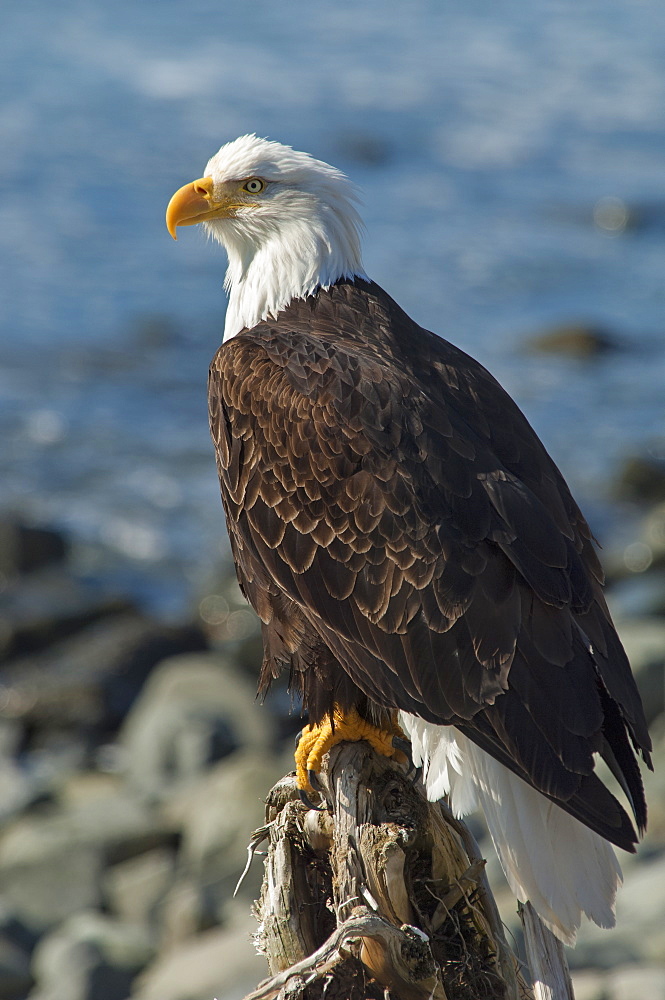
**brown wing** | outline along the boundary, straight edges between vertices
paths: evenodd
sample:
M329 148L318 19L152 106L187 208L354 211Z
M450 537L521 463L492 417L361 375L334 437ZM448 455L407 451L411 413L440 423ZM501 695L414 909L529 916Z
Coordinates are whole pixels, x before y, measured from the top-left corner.
M585 523L559 473L517 407L484 369L457 349L414 325L376 286L342 286L318 296L314 313L308 303L294 303L274 325L264 324L222 346L211 368L210 407L224 502L239 576L257 612L279 637L270 671L276 672L285 658L315 679L305 691L325 684L334 664L356 689L381 706L401 708L436 723L455 723L486 750L609 839L628 847L634 840L632 826L618 804L593 775L593 753L605 755L631 797L640 826L646 819L639 772L625 732L645 751L650 747L638 694L600 592L602 574ZM310 711L325 711L344 685L337 679L323 697L311 695Z

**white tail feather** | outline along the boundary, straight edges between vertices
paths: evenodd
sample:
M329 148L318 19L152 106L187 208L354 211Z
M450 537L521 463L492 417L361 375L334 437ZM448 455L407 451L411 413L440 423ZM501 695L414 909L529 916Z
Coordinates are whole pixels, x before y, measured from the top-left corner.
M573 944L583 914L603 928L615 925L614 902L621 871L611 845L556 805L483 751L452 727L434 725L406 713L401 713L401 724L411 737L414 762L423 766L423 778L430 801L448 795L454 815L462 816L478 807L484 812L490 834L508 882L517 899L523 902L530 901L547 927L566 944Z

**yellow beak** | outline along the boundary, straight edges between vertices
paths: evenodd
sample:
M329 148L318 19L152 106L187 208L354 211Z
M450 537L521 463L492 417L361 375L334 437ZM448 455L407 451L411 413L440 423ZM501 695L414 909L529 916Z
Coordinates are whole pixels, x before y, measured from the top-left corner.
M169 203L166 212L166 227L173 238L177 239L176 230L177 226L187 226L196 224L208 219L215 218L228 213L229 203L217 203L212 199L214 184L212 177L205 177L187 184L182 187L174 194Z

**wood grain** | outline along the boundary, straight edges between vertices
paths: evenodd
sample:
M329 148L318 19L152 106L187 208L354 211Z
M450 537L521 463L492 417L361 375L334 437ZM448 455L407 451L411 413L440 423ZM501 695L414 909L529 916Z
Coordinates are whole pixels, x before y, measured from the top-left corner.
M259 924L256 941L267 958L271 975L246 1000L415 1000L534 1000L519 972L519 964L507 945L477 846L463 824L438 804L428 803L420 787L406 776L404 766L377 756L365 742L343 744L329 752L321 777L324 793L321 811L310 809L300 802L292 775L281 780L268 796L265 833L269 839L262 895L255 908Z

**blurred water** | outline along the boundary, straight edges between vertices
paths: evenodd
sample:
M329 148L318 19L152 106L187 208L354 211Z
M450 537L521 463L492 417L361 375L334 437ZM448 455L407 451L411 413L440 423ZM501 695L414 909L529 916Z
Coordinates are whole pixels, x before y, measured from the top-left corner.
M363 189L367 230L365 267L417 320L461 345L487 364L519 401L566 474L601 536L618 516L604 493L608 476L622 454L663 433L665 217L665 7L660 0L596 0L526 4L519 0L434 0L236 3L166 0L151 5L97 0L25 0L0 12L0 243L3 261L0 337L0 502L38 520L51 519L130 558L128 584L162 611L177 608L218 556L224 532L207 426L205 388L207 366L223 329L223 257L193 228L173 244L163 225L163 210L174 189L197 175L220 143L250 130L295 145L343 167ZM589 365L519 353L523 336L550 323L587 320L615 329L627 350ZM593 205L610 196L634 209L630 225L613 232L593 224Z

